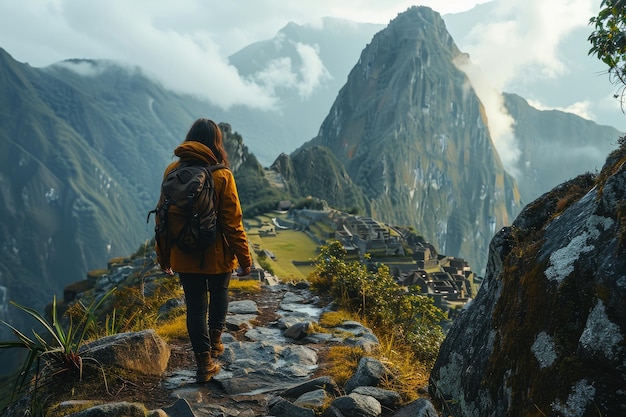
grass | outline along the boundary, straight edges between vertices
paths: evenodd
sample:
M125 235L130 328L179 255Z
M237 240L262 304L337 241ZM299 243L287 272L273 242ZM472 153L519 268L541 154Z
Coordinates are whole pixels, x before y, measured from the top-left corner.
M231 279L229 286L229 290L232 292L251 293L255 293L260 292L261 288L261 284L259 281L250 279Z
M276 275L286 280L299 280L306 279L313 268L312 260L317 256L318 244L309 236L304 232L288 229L277 230L278 236L259 236L258 229L250 228L248 232L248 238L253 245L257 244L261 249L270 251L275 255L275 259L266 259ZM302 265L294 265L293 261L306 262L311 262L310 264Z
M172 319L164 322L157 325L155 330L158 335L168 342L175 340L182 339L186 338L188 334L186 324L186 315L183 314Z
M325 353L318 373L330 376L340 385L344 385L355 371L361 358L365 356L376 358L389 368L393 377L382 381L380 387L398 392L405 403L418 399L418 389L428 385L430 370L426 364L416 359L410 348L395 340L379 336L381 332L374 326L370 326L371 330L379 337L380 348L374 352L366 353L361 347L341 346L331 346ZM340 326L344 321L353 320L358 321L367 326L367 321L344 310L324 312L320 318L318 325L324 328L330 328Z

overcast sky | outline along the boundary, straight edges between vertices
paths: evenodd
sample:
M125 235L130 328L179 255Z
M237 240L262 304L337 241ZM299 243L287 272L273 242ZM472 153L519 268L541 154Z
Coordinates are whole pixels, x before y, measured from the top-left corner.
M0 0L0 46L17 60L39 68L59 61L72 58L110 59L140 66L163 82L167 86L181 92L205 94L216 104L226 107L242 103L252 106L266 108L273 105L274 95L271 89L240 78L234 68L228 65L226 57L252 42L271 38L290 21L300 24L318 25L325 16L344 18L350 20L385 24L416 2L403 0L319 0L315 1L295 0L238 0L234 1L180 0ZM463 11L488 0L424 0L419 4L431 7L442 14Z
M271 75L271 67L263 76L263 82L242 79L227 61L227 57L250 43L271 38L290 21L300 24L320 25L322 17L330 16L354 21L386 24L412 5L429 6L442 15L465 11L489 0L334 0L219 0L0 0L0 46L19 61L39 68L69 58L109 59L138 66L177 92L198 94L225 108L241 103L258 108L270 108L275 105L274 80L286 81L283 67L280 77ZM490 97L490 92L506 91L509 80L539 79L552 80L576 70L576 62L563 62L558 53L559 41L577 27L589 28L588 20L600 10L600 0L496 0L497 10L494 19L477 24L467 37L455 40L464 52L468 52L475 67L466 70L491 116L490 129L499 149L508 147L513 151L504 160L516 160L515 147L506 145L513 121L495 117L502 105L497 96ZM327 73L313 46L299 45L299 52L309 71L303 91L310 93ZM583 99L562 106L580 115L593 119L590 102ZM606 94L606 106L620 107Z
M227 56L255 41L271 38L290 21L300 24L314 24L322 17L329 16L362 22L387 23L399 13L416 4L431 7L442 14L467 10L489 0L423 0L417 3L410 0L318 0L314 1L296 0L237 0L231 1L195 0L0 0L0 36L2 47L7 50L18 60L36 66L43 66L68 58L103 58L141 60L144 54L137 56L134 52L145 51L145 55L158 54L160 45L164 52L177 48L190 52Z
M69 58L110 59L140 66L170 87L181 92L197 92L199 86L217 104L225 107L241 103L259 107L272 106L274 94L271 89L240 78L234 68L228 65L226 57L252 42L271 38L290 21L300 24L320 24L322 17L331 16L350 20L385 24L412 5L429 6L443 15L468 10L489 0L327 0L238 0L234 1L190 0L0 0L0 46L19 61L39 68ZM555 50L560 39L575 27L587 24L590 16L599 10L599 0L497 0L501 10L501 21L496 24L478 25L462 47L485 72L486 78L497 89L503 88L508 80L526 63L534 63L540 72L534 76L552 77L567 69L556 58ZM316 52L310 48L302 51L314 66Z

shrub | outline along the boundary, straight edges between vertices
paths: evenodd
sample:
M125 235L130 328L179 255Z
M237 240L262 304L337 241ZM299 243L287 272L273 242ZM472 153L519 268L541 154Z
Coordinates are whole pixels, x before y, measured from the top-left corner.
M311 278L313 288L320 291L329 292L342 308L363 318L383 336L390 337L399 342L410 346L417 359L430 363L434 362L440 345L444 338L444 334L440 324L447 319L447 314L435 306L433 300L426 296L408 292L395 283L387 266L381 265L371 271L362 263L357 261L345 262L346 253L340 242L334 242L322 248L317 260Z

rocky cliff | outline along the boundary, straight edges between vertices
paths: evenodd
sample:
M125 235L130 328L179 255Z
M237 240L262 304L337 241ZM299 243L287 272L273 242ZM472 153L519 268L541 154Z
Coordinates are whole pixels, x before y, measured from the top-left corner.
M622 138L620 148L609 156L599 175L586 174L560 185L528 205L510 226L500 230L491 243L487 274L477 297L465 312L457 318L442 346L432 374L431 394L443 400L450 413L458 417L483 416L616 416L626 414L626 344L626 311L623 304L626 299L626 200L626 147Z
M288 192L293 195L302 197L313 196L323 199L329 202L335 207L345 211L363 214L370 212L369 203L363 192L350 178L342 164L327 147L312 147L303 150L292 157L285 154L280 155L270 168L280 173L287 187Z
M412 7L392 21L387 28L376 34L364 50L321 127L318 136L302 147L306 148L315 145L327 146L344 165L348 174L370 200L372 216L392 224L413 226L443 252L468 259L480 271L484 270L489 242L494 232L511 221L521 208L520 196L514 179L505 172L491 140L483 107L464 74L452 62L461 55L447 31L439 14L426 7Z

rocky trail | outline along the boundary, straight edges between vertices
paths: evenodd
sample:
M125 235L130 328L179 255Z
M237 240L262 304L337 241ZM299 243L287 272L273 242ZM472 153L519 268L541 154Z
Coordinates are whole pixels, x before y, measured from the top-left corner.
M307 334L306 330L309 323L318 320L323 310L319 297L313 296L305 283L296 286L283 284L262 286L260 293L248 294L237 294L231 298L227 320L227 329L223 335L225 351L219 360L221 372L206 384L195 384L195 364L191 347L187 339L170 342L171 353L167 371L159 381L155 381L142 392L134 391L143 398L133 399L145 404L148 409L162 409L171 417L232 416L244 417L274 415L298 416L313 415L312 406L300 407L282 399L289 390L311 381L322 381L318 387L330 392L309 400L321 404L341 395L343 390L336 386L323 372L321 364L328 348L333 345L344 344L363 347L367 351L378 344L378 340L370 330L356 322L345 323L336 331L344 334L340 337L334 336L337 332ZM399 395L391 392L390 406L398 405ZM379 406L381 415L392 415L392 409ZM298 387L294 389L293 396L301 394ZM306 393L310 388L300 390Z
M185 415L186 405L177 400L184 399L195 416L261 416L266 414L269 400L274 397L276 392L285 389L287 381L280 367L280 355L275 348L276 343L288 345L284 339L276 340L280 331L279 324L287 312L280 308L287 291L287 286L271 286L263 285L260 293L243 295L238 294L231 298L227 327L222 338L226 348L220 360L221 371L213 380L205 384L195 384L195 363L190 343L186 339L169 343L172 349L168 369L163 379L144 402L148 409L163 408L171 415ZM303 305L309 305L312 300L309 293L299 290ZM312 370L307 372L303 371L300 377L294 376L291 386L299 379L306 380L313 374ZM319 350L323 349L322 345L312 346L307 343L308 348ZM300 319L306 319L308 315L299 314ZM288 292L292 297L297 293Z
M377 387L382 381L394 377L393 372L379 360L368 356L380 343L370 329L355 321L345 321L334 327L316 333L318 319L330 302L313 294L305 282L296 284L263 284L260 291L252 293L236 293L231 296L225 331L222 338L226 351L217 359L222 369L206 384L195 383L195 358L188 338L165 342L152 330L118 334L98 340L88 346L91 357L97 363L109 363L131 371L126 378L122 374L108 375L104 390L101 383L87 392L75 395L61 384L45 387L49 395L63 400L56 407L60 415L75 417L251 417L262 416L285 417L342 417L346 416L397 417L439 417L431 402L423 397L402 407L400 393ZM360 347L365 353L352 375L341 387L326 373L324 362L331 346ZM10 417L22 416L24 409L18 403L5 414ZM73 412L77 408L84 411Z

